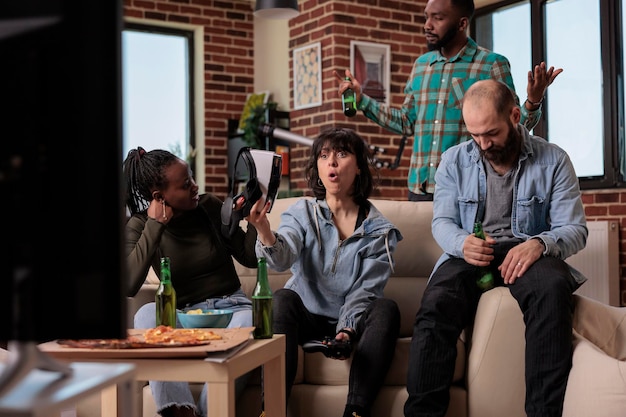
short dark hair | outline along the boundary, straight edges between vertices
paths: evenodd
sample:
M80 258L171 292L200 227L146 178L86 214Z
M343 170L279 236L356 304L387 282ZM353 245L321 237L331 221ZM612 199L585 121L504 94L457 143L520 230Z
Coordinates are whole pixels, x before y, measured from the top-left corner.
M306 177L309 186L316 198L321 199L325 198L326 193L326 189L321 183L317 166L317 161L324 145L328 145L334 150L340 150L355 155L360 174L355 181L356 182L352 198L359 205L363 205L369 197L374 187L374 178L372 172L375 168L372 164L372 155L370 149L360 136L353 129L332 127L323 130L314 141L306 168Z
M475 10L474 0L451 0L452 5L461 12L462 16L467 17L470 21L473 18Z

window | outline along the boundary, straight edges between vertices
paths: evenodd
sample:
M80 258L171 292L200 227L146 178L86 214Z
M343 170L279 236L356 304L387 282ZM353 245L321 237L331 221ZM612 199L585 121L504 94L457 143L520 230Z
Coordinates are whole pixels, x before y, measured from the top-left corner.
M545 9L547 62L556 64L564 69L564 73L560 75L549 89L547 105L550 110L548 118L549 140L565 149L574 163L578 176L584 178L601 177L605 176L604 157L604 142L602 92L602 70L600 20L599 5L597 1L583 0L559 0L548 3ZM571 117L580 110L584 110L579 118Z
M625 187L624 172L626 168L623 132L624 116L623 98L624 94L623 71L624 65L622 47L626 42L621 28L626 16L620 7L619 1L601 0L526 0L522 1L509 1L507 5L497 8L492 7L477 11L473 36L479 44L504 55L510 60L517 93L523 102L526 95L527 73L533 65L543 60L549 65L564 68L563 72L549 88L543 108L544 116L533 132L566 149L573 162L583 189Z
M475 39L478 44L504 56L509 60L515 88L521 102L526 99L527 71L531 67L532 55L531 47L530 4L526 2L521 2L508 7L504 7L486 15L476 17L476 24L477 32Z
M165 149L186 160L195 172L196 142L194 121L199 110L194 107L194 31L169 27L159 27L127 22L122 35L123 125L123 157L125 158L129 150L141 146L147 150L158 149Z

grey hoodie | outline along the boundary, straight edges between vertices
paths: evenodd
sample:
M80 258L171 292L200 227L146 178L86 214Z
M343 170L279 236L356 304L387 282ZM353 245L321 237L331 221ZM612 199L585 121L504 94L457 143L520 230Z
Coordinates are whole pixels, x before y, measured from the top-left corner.
M275 234L277 242L269 248L256 240L256 255L266 257L269 268L280 272L290 268L293 275L284 286L299 294L305 306L311 313L325 316L337 321L336 330L346 327L353 329L370 301L383 296L383 290L393 269L392 254L402 237L401 232L370 203L368 216L350 237L342 241L332 219L332 214L325 200L317 200L313 198L303 198L288 208L281 216L281 222Z

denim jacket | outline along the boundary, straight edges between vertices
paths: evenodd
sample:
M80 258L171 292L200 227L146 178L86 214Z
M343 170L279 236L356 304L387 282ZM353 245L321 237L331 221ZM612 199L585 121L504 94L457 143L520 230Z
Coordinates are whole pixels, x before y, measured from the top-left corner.
M518 125L523 141L513 188L513 201L511 217L513 235L524 240L536 237L543 241L546 248L544 255L565 259L585 247L588 231L577 176L567 153L559 147L529 133L525 127ZM486 173L481 159L478 145L472 139L451 148L442 155L442 160L437 170L432 229L433 236L444 251L435 268L451 256L463 258L463 243L466 237L473 232L473 224L479 213L483 213L486 199ZM580 285L587 279L581 273L570 267L573 276Z
M265 246L257 239L256 254L260 257L266 257L268 266L278 272L291 268L292 275L284 287L299 293L305 306L311 313L325 316L336 322L337 330L346 327L355 328L362 313L371 301L383 296L383 290L393 269L392 254L402 237L401 232L370 203L368 216L352 235L342 241L332 219L332 214L326 202L312 198L302 198L281 214L281 222L275 234L276 242L272 247Z

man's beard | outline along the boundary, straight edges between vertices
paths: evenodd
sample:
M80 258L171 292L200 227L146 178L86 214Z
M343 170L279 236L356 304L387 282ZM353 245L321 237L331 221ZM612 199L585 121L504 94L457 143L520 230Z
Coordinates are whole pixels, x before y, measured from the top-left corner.
M458 29L458 26L453 25L437 42L431 43L427 42L427 47L429 51L440 50L449 44L451 40L455 37Z
M487 150L483 150L479 147L481 157L486 160L494 163L498 165L505 164L509 162L518 155L521 145L521 134L513 124L509 123L509 131L507 135L507 139L503 147L497 148L492 147Z

